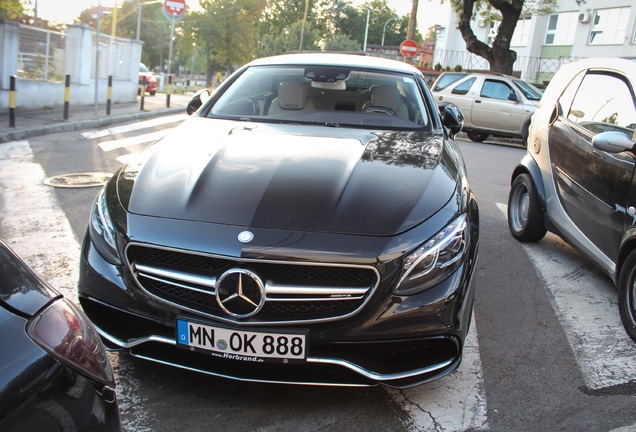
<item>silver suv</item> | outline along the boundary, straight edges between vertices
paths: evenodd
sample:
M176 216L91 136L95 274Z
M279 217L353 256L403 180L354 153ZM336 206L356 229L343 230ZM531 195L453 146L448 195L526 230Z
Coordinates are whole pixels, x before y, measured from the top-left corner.
M434 98L438 104L449 102L458 106L464 115L465 119L463 130L472 141L481 142L487 139L489 135L521 138L525 146L531 117L534 112L542 95L542 91L525 81L507 75L490 73L445 72L440 75L431 87Z

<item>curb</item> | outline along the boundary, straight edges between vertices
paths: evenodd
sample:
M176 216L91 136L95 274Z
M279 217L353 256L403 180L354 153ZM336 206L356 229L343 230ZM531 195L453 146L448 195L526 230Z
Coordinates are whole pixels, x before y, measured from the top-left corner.
M156 117L177 112L185 112L185 107L177 107L160 110L100 117L93 119L73 121L30 128L4 131L0 131L0 143L25 139L50 134L105 127L113 124L136 120L140 119Z

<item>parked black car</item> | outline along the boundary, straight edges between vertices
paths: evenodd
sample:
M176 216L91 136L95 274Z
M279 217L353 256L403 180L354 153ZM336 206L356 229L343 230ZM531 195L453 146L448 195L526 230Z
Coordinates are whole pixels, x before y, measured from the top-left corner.
M96 199L82 253L79 289L82 306L110 348L128 350L134 356L214 375L249 381L366 386L381 383L399 388L442 377L458 368L474 302L472 281L478 249L478 208L466 177L465 165L453 137L461 128L461 114L454 106L443 107L441 116L418 69L403 63L361 56L306 54L256 60L235 72L201 107L203 94L198 94L189 109L197 114L118 171Z
M55 431L121 431L121 426L115 390L115 382L105 349L97 333L80 308L57 292L36 275L8 246L0 241L0 430L4 432Z
M622 59L600 58L577 61L563 66L550 83L533 117L530 129L527 154L513 173L508 208L509 226L513 236L521 241L539 241L548 230L560 236L591 260L611 278L618 288L618 302L621 319L629 336L636 342L636 180L634 176L636 144L636 63Z

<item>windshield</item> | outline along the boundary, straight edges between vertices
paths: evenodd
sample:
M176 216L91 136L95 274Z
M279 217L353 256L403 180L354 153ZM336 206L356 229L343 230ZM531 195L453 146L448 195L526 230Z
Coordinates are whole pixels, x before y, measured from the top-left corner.
M421 129L431 127L430 114L426 107L421 93L413 75L333 66L257 66L249 68L236 79L214 103L207 116L218 118L234 118L246 121L309 123L336 127L349 126L391 129Z
M527 82L519 80L513 80L514 84L522 91L525 97L529 100L534 100L539 101L543 93L540 89Z

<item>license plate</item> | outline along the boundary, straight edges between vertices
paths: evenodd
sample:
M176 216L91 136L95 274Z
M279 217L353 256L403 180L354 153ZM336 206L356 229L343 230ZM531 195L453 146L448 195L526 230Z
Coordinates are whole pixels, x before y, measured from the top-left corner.
M292 333L252 331L239 330L187 321L178 319L177 324L177 345L183 348L212 355L216 357L239 361L252 362L268 362L297 363L306 361L307 337L305 333Z

